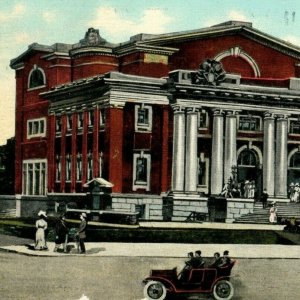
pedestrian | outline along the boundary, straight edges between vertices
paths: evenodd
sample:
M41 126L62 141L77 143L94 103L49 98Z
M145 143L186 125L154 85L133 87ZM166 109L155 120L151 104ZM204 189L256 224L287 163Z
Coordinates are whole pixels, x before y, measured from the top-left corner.
M57 251L62 243L64 252L67 252L67 247L68 229L65 221L65 217L63 214L58 220L56 223L55 228L56 235L54 252L58 252Z
M273 224L277 222L277 209L276 202L273 202L269 212L270 212L269 221L272 225Z
M48 250L48 249L45 237L45 230L47 229L48 225L45 219L47 218L46 212L41 210L38 212L38 216L39 218L36 222L36 226L37 230L36 233L35 246L35 250Z
M264 189L261 195L261 199L262 205L264 209L267 207L267 203L269 195L268 194L266 189Z
M86 237L87 217L86 213L82 213L80 216L81 222L78 230L76 236L77 234L78 244L79 242L78 252L82 253L83 255L86 251L84 241L86 238Z

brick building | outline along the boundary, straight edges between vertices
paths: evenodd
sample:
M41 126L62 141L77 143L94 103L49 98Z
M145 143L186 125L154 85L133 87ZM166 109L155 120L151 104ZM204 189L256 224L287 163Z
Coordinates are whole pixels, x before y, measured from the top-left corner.
M15 192L18 196L21 214L33 212L42 207L49 207L55 202L76 202L84 206L88 201L86 183L100 176L113 184L111 202L107 203L92 200L89 204L94 209L110 209L130 211L140 211L143 218L155 220L183 220L192 212L208 213L208 200L211 195L219 195L230 180L234 179L238 185L238 195L228 195L226 221L230 222L253 209L253 200L265 187L271 197L281 201L287 200L291 184L300 183L300 120L299 116L300 98L300 48L271 36L252 27L251 23L231 21L203 29L157 35L147 34L138 34L125 43L111 44L101 37L98 30L90 28L83 39L73 45L59 43L49 46L32 43L25 52L10 62L16 73L16 147Z

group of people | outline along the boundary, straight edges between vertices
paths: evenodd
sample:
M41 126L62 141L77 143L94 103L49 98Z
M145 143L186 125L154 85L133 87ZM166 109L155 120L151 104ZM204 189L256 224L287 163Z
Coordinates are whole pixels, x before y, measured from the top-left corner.
M189 260L185 262L185 265L184 270L197 269L206 267L211 268L217 268L224 267L230 264L231 260L229 256L229 250L224 250L222 258L219 252L214 253L214 256L212 261L207 265L201 255L201 251L197 250L196 252L195 250L195 255L193 252L189 252L188 255Z
M48 224L46 220L47 216L46 212L41 210L37 213L39 218L36 222L36 229L37 227L35 242L35 250L48 250L47 242L46 241L45 232L48 228ZM57 252L60 247L63 246L63 251L67 253L67 248L69 229L67 226L64 214L58 220L55 225L55 243L54 252ZM84 241L86 238L87 216L86 213L81 213L80 218L81 222L76 232L75 237L77 245L78 252L82 253L86 252Z
M299 202L300 198L300 188L299 183L294 184L293 182L292 182L289 187L289 197L291 202Z
M251 181L247 180L244 181L239 183L234 181L231 177L230 177L228 181L224 186L222 192L219 194L227 198L239 197L252 199L255 198L256 189L256 185L254 180Z

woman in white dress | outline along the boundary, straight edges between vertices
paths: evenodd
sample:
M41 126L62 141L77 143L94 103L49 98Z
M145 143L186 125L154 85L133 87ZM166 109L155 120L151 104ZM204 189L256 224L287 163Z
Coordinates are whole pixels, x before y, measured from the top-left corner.
M273 224L277 222L277 210L276 203L273 203L271 208L270 209L269 213L270 212L269 222Z
M47 244L45 238L45 231L47 228L47 223L45 219L47 218L46 212L40 210L38 214L39 218L36 222L36 226L37 230L36 233L35 250L46 250L48 249Z

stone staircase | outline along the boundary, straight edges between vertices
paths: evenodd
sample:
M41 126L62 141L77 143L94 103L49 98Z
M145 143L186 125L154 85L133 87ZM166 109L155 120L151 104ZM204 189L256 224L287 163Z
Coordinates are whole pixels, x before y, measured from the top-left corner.
M258 202L254 204L254 208L253 213L248 214L242 216L234 221L234 223L241 223L262 224L268 224L269 222L269 211L270 207L263 209L262 204L263 203ZM277 216L279 221L282 218L288 218L295 217L295 218L300 220L300 203L278 203L277 201Z
M0 213L0 218L15 218L16 216L16 209L3 209L5 210L1 210Z

